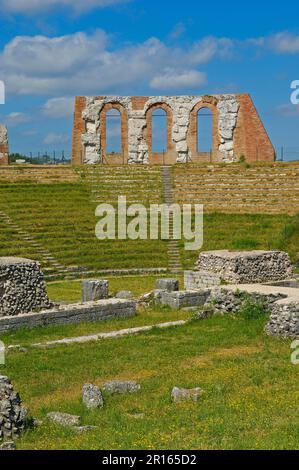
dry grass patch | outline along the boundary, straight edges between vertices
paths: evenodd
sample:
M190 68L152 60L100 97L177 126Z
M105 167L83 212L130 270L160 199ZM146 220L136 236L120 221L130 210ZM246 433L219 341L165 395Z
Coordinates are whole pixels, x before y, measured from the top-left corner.
M237 358L258 353L261 352L262 346L261 344L259 347L255 346L246 346L242 345L240 346L236 346L229 348L218 348L214 350L211 350L204 354L186 359L187 360L182 361L181 366L185 368L192 367L200 367L212 362L218 359L226 359Z

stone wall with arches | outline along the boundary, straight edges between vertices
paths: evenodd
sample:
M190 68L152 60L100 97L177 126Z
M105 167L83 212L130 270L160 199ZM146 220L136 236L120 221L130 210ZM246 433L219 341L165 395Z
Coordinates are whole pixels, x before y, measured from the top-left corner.
M222 95L129 97L115 96L76 97L75 104L73 138L73 165L102 163L113 164L170 164L192 162L232 162L237 161L243 156L248 161L273 161L275 157L275 152L267 133L252 101L249 94L223 94ZM106 143L107 112L114 108L120 113L121 119L120 129L121 141L121 153L108 153ZM155 111L160 109L167 114L167 145L164 152L153 152L153 135L152 116ZM209 152L201 152L198 148L198 128L197 123L199 111L206 108L212 115L212 137L211 148Z
M8 163L9 150L8 143L8 135L7 128L4 126L0 124L0 165L3 164L7 165Z

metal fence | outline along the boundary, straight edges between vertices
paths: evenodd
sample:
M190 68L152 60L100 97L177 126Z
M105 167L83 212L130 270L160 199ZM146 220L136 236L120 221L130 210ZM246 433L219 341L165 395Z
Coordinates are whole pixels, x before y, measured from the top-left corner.
M9 157L10 163L27 163L39 165L46 165L69 164L71 163L71 150L58 150L60 151L55 151L15 153L10 154ZM276 161L299 161L299 147L280 146L275 148ZM117 156L117 164L125 163L125 159L123 153L117 153L112 152L111 154L102 155L101 163L105 164L114 163L115 158L111 158L112 161L110 163L110 157ZM210 152L204 152L207 162L213 163L214 159L214 153L211 148ZM256 161L263 161L262 150L258 147L256 149ZM166 149L160 152L161 157L161 164L166 162ZM196 162L197 158L196 157L190 160ZM186 161L188 161L188 155L186 155Z
M276 160L279 161L299 161L299 147L295 147L281 146L282 147L276 148Z
M57 151L34 152L16 153L10 153L9 158L10 163L27 163L41 165L69 164L71 161L71 156L70 151L61 150Z

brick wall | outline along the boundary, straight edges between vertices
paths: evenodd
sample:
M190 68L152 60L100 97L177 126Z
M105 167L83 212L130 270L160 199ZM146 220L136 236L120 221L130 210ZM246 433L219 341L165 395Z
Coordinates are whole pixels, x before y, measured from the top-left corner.
M78 165L85 162L87 143L91 151L91 163L103 162L113 164L132 163L171 164L188 161L210 163L236 161L243 155L248 162L259 161L274 161L275 152L270 140L251 98L247 93L236 95L226 95L173 97L169 96L161 97L142 97L138 96L128 97L109 96L95 97L76 97L75 102L73 137L73 164ZM121 115L121 155L115 154L107 154L106 147L106 113L112 108L118 109ZM211 152L205 153L198 152L197 143L197 112L204 107L211 110L213 119L212 138L212 147ZM159 108L163 109L167 115L167 148L164 154L152 152L152 112Z
M7 165L8 163L9 150L8 143L7 131L5 127L1 125L0 126L0 165Z
M275 151L265 128L261 120L254 104L249 94L240 94L238 97L238 101L240 105L240 109L238 114L238 118L234 136L234 146L236 154L239 158L242 154L246 157L246 161L250 162L257 161L274 161Z

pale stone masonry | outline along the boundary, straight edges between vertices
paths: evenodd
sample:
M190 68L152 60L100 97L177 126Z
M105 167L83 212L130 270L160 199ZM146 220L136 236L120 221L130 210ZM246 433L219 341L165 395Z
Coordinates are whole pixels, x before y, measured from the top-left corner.
M43 310L37 313L29 313L21 315L13 316L0 317L0 334L10 330L16 330L22 328L32 328L44 326L57 325L72 324L84 322L104 320L114 318L125 318L134 316L136 313L136 302L132 301L112 298L92 302L64 305L47 310Z
M191 290L218 286L221 284L221 280L220 276L211 272L197 271L193 271L184 271L184 286L186 290Z
M248 251L239 251L218 250L200 253L198 260L195 265L195 270L201 273L205 273L220 277L224 281L232 283L256 283L283 280L290 278L292 274L291 262L288 254L280 251L264 251L260 250Z
M173 309L179 309L184 307L188 307L204 305L211 291L205 288L204 290L184 291L174 291L170 292L164 291L160 291L157 301L158 304L164 305L168 306Z
M109 294L109 281L107 280L83 280L82 283L82 300L83 302L94 301L108 298Z
M74 165L87 164L95 164L101 162L119 164L170 164L192 162L231 162L238 161L242 155L249 161L261 160L266 161L274 161L275 151L249 94L220 94L199 96L106 96L76 97L75 106L73 136L73 149L72 160ZM106 140L107 114L112 108L120 112L121 124L121 150L119 154L106 152ZM163 154L154 152L152 144L152 113L159 109L166 113L167 125L167 147ZM197 132L197 120L198 112L203 109L207 109L212 114L212 134L211 151L201 152L198 145Z

